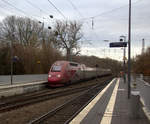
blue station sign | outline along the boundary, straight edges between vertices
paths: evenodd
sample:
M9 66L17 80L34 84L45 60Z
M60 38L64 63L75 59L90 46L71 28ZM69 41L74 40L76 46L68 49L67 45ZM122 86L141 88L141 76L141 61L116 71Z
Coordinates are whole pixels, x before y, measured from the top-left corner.
M109 44L109 47L127 47L127 42L113 42Z

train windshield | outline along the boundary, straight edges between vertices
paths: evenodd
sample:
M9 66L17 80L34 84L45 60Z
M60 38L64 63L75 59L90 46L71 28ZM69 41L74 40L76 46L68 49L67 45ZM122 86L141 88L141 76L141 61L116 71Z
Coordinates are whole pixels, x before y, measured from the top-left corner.
M51 72L60 72L61 70L61 66L56 66L56 65L52 67Z

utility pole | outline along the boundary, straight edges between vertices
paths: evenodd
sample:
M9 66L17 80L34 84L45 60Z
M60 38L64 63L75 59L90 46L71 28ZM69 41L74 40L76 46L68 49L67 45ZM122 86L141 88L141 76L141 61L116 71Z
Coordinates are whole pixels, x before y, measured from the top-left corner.
M142 42L142 55L144 53L145 49L145 39L143 37Z
M92 29L94 29L94 17L92 17Z
M11 49L10 51L11 53L11 86L13 83L13 44L14 38L14 34L12 34L12 38L10 42L11 42L11 47L10 45Z
M123 59L124 71L124 83L126 83L126 61L125 63L126 59L126 47L124 47L124 52Z
M128 31L128 99L130 99L131 88L130 88L131 74L131 63L130 56L131 52L130 54L131 50L131 0L129 0L129 18L128 22L129 20Z

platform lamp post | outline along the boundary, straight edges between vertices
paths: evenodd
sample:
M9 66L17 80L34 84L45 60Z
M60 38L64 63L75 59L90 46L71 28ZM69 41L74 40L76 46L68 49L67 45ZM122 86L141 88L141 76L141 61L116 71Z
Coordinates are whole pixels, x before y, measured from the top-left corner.
M130 88L131 74L131 65L130 56L131 48L130 43L131 45L130 41L131 43L130 39L131 41L131 0L129 0L129 18L128 23L129 21L128 28L128 99L130 99L131 88Z
M126 69L125 65L126 67L126 61L125 63L126 57L126 47L123 47L123 66L124 70L123 68L124 72L124 76L123 74L124 82L125 84L126 82L126 76L125 75ZM124 35L120 36L120 41L125 42L126 42L126 36L122 36Z

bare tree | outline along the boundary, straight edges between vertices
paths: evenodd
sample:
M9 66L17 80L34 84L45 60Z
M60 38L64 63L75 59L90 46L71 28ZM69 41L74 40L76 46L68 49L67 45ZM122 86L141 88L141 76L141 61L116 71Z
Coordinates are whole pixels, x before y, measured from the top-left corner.
M3 41L9 41L13 39L13 42L16 42L25 46L29 46L38 47L42 42L44 38L42 37L48 37L48 35L46 35L48 32L48 30L44 29L44 27L36 21L32 20L28 18L18 17L12 16L8 16L10 17L5 18L1 24L0 22L0 40Z
M9 16L4 19L0 24L0 63L8 62L10 63L10 54L10 50L7 50L12 48L13 48L13 56L16 56L20 59L15 63L17 69L13 69L18 71L17 74L22 73L29 73L27 74L36 73L47 73L49 70L50 65L55 61L61 57L61 54L52 46L52 42L51 42L54 37L53 32L45 28L43 23L40 24L38 21L27 18L11 16ZM8 69L6 69L8 72L6 72L8 75L9 69L10 68L9 66L10 64L5 65ZM8 42L8 41L12 41L10 42L13 43L11 48ZM4 62L3 62L1 58L5 58ZM3 72L4 68L3 70L0 73Z
M146 51L147 52L142 53L142 54L137 56L132 60L133 62L133 70L135 73L139 73L140 75L140 73L145 75L146 76L150 76L150 47L148 47Z
M54 45L55 43L59 49L60 48L61 48L66 50L66 54L67 60L71 60L71 55L72 55L74 50L78 51L76 52L79 53L79 41L82 37L83 36L81 32L81 30L82 24L80 23L75 22L77 21L56 21L56 23L54 27L56 38Z

